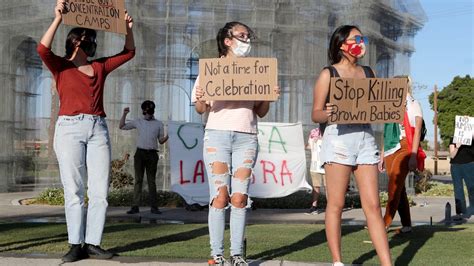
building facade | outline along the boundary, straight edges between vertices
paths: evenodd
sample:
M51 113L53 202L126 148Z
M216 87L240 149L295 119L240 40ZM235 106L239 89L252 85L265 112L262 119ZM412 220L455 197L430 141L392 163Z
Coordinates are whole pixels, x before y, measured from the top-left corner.
M330 35L340 24L356 24L370 39L367 54L361 62L373 67L381 78L410 73L410 56L415 51L413 41L416 32L423 27L426 17L418 0L342 0L338 1L322 0L237 0L144 0L125 1L128 11L134 18L134 33L137 49L135 58L112 73L107 79L104 100L113 148L113 159L120 158L126 153L134 153L134 132L119 131L118 124L124 107L131 107L131 118L141 115L140 103L147 98L157 103L156 119L195 122L201 122L201 117L195 113L190 98L191 90L198 73L198 59L217 56L216 33L227 21L240 21L250 26L256 32L257 40L253 43L251 57L274 57L278 59L279 82L282 92L280 100L272 104L270 112L262 121L287 122L302 122L306 132L315 126L311 121L312 90L319 71L328 64L327 51ZM42 63L36 51L36 46L53 19L55 0L18 0L4 2L0 7L3 15L0 19L0 48L2 52L0 71L3 97L0 97L0 192L28 190L60 185L58 170L52 143L59 104L54 81L49 71ZM98 32L98 56L111 55L122 50L124 37L117 34ZM165 148L160 153L159 187L166 190L168 185L167 153ZM64 55L64 40L71 26L60 25L52 49L58 55ZM128 166L129 173L133 172L129 161Z

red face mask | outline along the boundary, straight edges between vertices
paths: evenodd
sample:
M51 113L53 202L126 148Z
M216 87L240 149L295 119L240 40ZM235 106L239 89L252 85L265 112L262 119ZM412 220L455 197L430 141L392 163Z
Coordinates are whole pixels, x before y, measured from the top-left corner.
M348 44L347 48L347 52L352 55L356 57L359 57L362 53L362 49L361 45L359 45L355 43L350 43L352 44Z

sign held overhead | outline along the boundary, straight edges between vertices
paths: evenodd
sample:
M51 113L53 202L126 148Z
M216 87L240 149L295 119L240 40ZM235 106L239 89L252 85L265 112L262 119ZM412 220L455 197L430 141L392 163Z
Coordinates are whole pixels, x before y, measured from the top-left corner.
M62 16L64 24L81 27L104 31L126 34L125 9L125 5L124 0L68 0L67 7L68 12Z

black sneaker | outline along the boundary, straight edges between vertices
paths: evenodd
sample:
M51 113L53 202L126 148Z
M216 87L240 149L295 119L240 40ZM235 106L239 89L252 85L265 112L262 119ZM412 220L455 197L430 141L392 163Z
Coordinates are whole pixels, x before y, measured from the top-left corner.
M127 210L127 214L134 214L139 213L139 207L137 206L133 206L128 212Z
M316 206L312 206L305 214L309 215L313 215L318 214L321 212L320 209L319 210Z
M70 250L62 257L62 261L65 262L73 262L86 258L87 256L80 244L73 244L72 246L71 244Z
M231 261L230 265L235 266L247 266L248 264L246 260L240 255L233 255L235 256L231 256Z
M92 258L99 259L110 259L114 256L113 253L110 252L103 249L99 246L97 246L90 244L85 244L84 247L85 252Z
M156 207L152 207L150 210L151 213L156 214L162 214L162 212Z

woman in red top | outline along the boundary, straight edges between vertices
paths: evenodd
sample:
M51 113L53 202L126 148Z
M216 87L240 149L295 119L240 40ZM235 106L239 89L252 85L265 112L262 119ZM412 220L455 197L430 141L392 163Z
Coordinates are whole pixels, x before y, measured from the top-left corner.
M103 95L105 79L110 72L134 57L135 48L132 30L133 22L132 18L126 13L127 33L124 50L117 55L88 61L88 57L93 57L97 46L96 41L96 32L90 29L80 28L75 28L70 31L66 40L66 55L62 57L55 55L51 50L51 45L55 34L62 21L62 16L67 10L65 0L58 0L55 9L55 19L43 36L37 49L41 58L53 75L55 79L60 101L60 109L55 131L54 142L54 147L58 160L61 178L64 189L65 207L68 235L68 241L71 245L69 252L63 257L63 261L68 262L76 261L89 256L108 260L113 254L101 248L100 243L105 222L111 153L109 134L105 118L103 103ZM84 200L87 187L88 203L87 218L85 218Z

